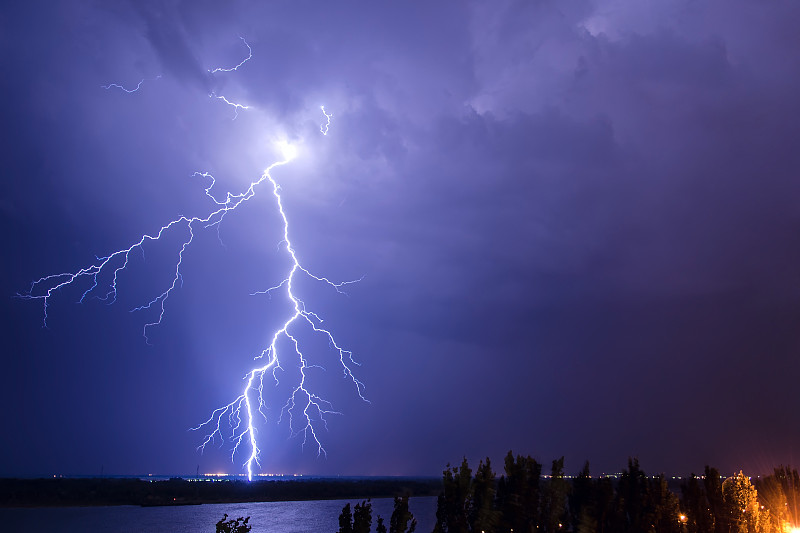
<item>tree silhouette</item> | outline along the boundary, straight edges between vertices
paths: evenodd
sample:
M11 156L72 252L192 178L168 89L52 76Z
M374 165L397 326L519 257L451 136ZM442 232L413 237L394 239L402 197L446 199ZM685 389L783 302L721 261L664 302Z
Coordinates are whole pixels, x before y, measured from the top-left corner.
M409 509L409 497L406 495L394 498L394 508L390 520L390 524L389 533L412 533L416 530L417 522L413 515Z
M372 509L370 500L367 500L355 505L353 513L353 524L352 529L353 533L370 533L372 518Z
M343 508L340 514L339 519L339 528L338 533L353 533L352 514L351 510L350 503L347 503Z
M469 523L471 530L476 532L487 531L495 531L499 522L498 512L495 508L496 489L495 474L492 470L488 456L485 462L480 462L471 485L469 507Z
M251 526L248 523L250 517L241 517L234 519L228 519L228 515L224 514L223 518L216 523L216 533L247 533L251 530Z
M471 479L472 472L468 465L467 459L463 458L461 467L452 467L448 464L443 473L443 489L437 500L437 509L436 513L437 521L433 533L469 533L468 518L468 503L470 495Z
M500 515L500 531L531 532L536 531L539 526L541 464L529 456L525 457L519 455L515 457L510 450L504 460L504 474L498 482L497 491L497 505Z
M552 533L564 530L567 520L566 504L569 491L569 483L565 480L564 473L564 456L552 462L550 479L544 489L543 494L541 510L542 518L544 529L547 533Z

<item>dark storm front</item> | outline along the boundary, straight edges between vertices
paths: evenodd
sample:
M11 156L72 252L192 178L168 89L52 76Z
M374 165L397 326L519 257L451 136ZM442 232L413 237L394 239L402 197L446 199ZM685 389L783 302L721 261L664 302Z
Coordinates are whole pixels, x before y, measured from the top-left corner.
M0 522L6 531L25 531L29 533L125 533L204 533L213 530L215 524L225 513L232 517L249 516L253 531L271 531L285 533L315 533L335 530L338 518L344 505L352 502L348 500L329 500L323 501L268 502L158 507L121 506L107 507L65 507L41 509L0 509ZM409 508L418 521L418 531L432 531L435 523L436 497L431 497L410 498ZM373 514L388 517L392 514L393 499L389 498L372 499Z

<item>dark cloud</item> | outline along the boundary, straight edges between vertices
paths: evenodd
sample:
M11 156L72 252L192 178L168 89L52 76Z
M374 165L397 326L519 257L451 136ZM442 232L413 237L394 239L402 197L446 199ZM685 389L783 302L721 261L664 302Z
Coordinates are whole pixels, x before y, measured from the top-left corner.
M176 5L172 2L133 2L132 5L144 22L144 31L145 35L167 73L187 83L197 86L210 93L211 83L211 77L207 69L203 68L192 50L188 37Z

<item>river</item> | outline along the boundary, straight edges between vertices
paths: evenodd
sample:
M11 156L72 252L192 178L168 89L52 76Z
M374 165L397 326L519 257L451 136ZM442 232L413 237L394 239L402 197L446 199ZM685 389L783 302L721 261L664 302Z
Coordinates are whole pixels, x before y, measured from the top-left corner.
M11 508L0 508L0 531L18 531L28 533L213 533L217 522L227 513L230 518L249 515L253 533L335 533L338 529L338 518L343 506L349 501L353 507L359 500L328 500L318 501L245 503L233 504L212 504L166 507L113 506L107 507ZM415 533L427 533L433 530L435 523L436 497L418 497L409 499L409 508L419 522ZM377 521L377 515L382 515L387 526L394 505L391 498L372 499L373 519L373 532Z

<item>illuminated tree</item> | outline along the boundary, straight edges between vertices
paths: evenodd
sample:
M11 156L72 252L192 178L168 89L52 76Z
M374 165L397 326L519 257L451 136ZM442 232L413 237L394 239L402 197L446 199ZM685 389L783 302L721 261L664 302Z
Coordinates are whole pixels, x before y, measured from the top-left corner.
M796 470L789 467L780 466L774 469L774 477L780 484L784 495L786 499L787 519L792 524L796 526L800 526L800 476Z
M771 475L757 481L756 486L757 494L760 505L760 513L759 526L762 531L771 533L774 532L781 532L784 526L788 521L787 499L780 481L775 475Z
M727 517L727 531L731 533L759 533L759 516L760 506L758 501L757 492L746 475L741 471L734 476L727 478L722 484L722 493Z

